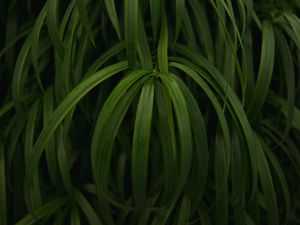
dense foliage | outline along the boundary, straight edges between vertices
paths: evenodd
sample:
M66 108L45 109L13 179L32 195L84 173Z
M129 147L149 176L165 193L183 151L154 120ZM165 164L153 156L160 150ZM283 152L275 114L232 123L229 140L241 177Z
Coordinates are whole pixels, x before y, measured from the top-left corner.
M16 224L21 225L37 224L146 225L200 224L205 225L259 225L300 224L300 150L300 0L94 0L41 0L0 0L0 225Z

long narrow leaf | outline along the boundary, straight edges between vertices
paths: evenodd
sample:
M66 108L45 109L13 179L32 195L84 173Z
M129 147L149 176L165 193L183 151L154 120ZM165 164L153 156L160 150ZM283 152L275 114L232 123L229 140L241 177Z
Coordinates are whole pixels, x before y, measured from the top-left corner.
M120 39L121 39L120 28L119 22L116 10L115 1L113 0L105 0L105 4L106 8L107 11L111 21L117 34Z
M153 108L154 90L154 85L153 80L149 80L144 86L142 90L138 105L136 118L135 123L133 140L132 153L132 163L133 191L136 204L138 208L144 208L146 199L147 187L147 178L149 147L149 143L151 132L151 125Z
M64 118L70 111L80 100L82 98L93 88L104 80L126 69L128 64L125 62L119 62L95 73L80 83L64 100L53 113L47 124L40 134L34 146L33 151L32 149L33 154L31 158L31 162L28 169L27 178L30 179L36 169L39 162L40 158L49 139Z
M137 46L138 34L138 18L139 0L125 0L124 5L125 3L125 42L126 46L128 63L129 67L134 67L136 59Z
M58 198L49 202L38 209L37 209L32 213L35 215L35 219L32 215L28 215L26 216L17 223L15 224L18 225L31 225L36 223L36 219L41 219L45 217L49 217L63 206L68 203L69 200L68 197L60 197L62 198Z
M267 22L263 22L262 49L261 54L260 65L256 85L253 95L252 100L247 110L248 114L250 118L255 118L255 117L262 107L267 95L272 76L274 62L275 54L275 39L273 30L272 25Z

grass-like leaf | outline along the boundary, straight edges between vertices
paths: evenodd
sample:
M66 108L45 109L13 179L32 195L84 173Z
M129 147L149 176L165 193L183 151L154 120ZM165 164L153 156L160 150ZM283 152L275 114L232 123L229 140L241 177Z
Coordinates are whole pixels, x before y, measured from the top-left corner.
M132 151L132 167L133 191L137 207L140 208L144 208L146 199L147 187L147 173L149 149L149 145L151 126L152 114L153 110L154 90L154 85L153 80L149 80L144 86L140 96L136 114L136 118L135 122L133 142Z
M247 111L250 118L254 118L257 114L261 108L266 98L268 91L269 86L271 81L274 62L275 54L275 41L274 32L271 24L264 21L262 29L263 35L261 56L260 61L260 65L257 79L255 88L254 95L251 102L248 107Z
M64 47L62 39L59 33L58 22L58 4L59 4L57 0L48 0L47 3L47 23L49 34L52 40L53 45L60 56L61 57L63 57L64 53Z
M261 142L260 141L257 136L256 138L258 150L257 152L258 154L258 171L260 182L262 186L262 192L267 213L268 219L269 224L279 224L279 219L278 212L276 195L275 191L272 177L265 153L264 153L262 144L257 142Z
M105 4L106 8L107 11L111 21L117 34L120 39L121 39L120 27L118 17L117 15L115 1L113 0L105 0Z
M60 123L68 113L80 100L85 95L94 87L101 82L106 79L118 73L127 68L127 62L120 62L97 72L90 76L85 80L80 83L64 100L60 105L53 113L47 124L43 130L40 134L36 142L32 151L33 153L31 158L31 162L28 169L27 178L30 179L34 172L46 145L49 139L53 133Z
M165 9L163 7L161 30L160 37L158 45L158 63L160 71L160 72L167 73L168 73L168 28Z
M35 221L49 216L54 213L63 206L69 201L68 197L62 197L53 200L49 202L37 209L33 212L34 216L34 217L31 215L29 215L20 220L16 225L29 225L34 224L38 221Z
M285 1L221 0L200 1L196 0L124 0L77 0L67 1L49 0L38 3L31 0L21 1L0 1L0 28L3 34L0 44L0 225L49 224L147 225L194 224L217 225L233 224L260 225L293 224L298 222L299 200L297 179L300 174L300 115L299 106L300 83L298 77L300 69L300 3L296 0Z
M174 197L173 199L176 200L181 193L188 178L190 172L192 155L192 137L190 121L189 115L186 102L184 96L177 83L175 79L170 76L169 74L165 74L161 73L160 76L162 80L168 91L173 103L179 132L180 148L179 158L178 175L177 186L175 190Z
M161 8L162 2L163 1L157 0L150 0L150 4L151 20L153 32L154 39L156 40L158 35L157 35L159 27L159 23L161 20L161 12L162 6Z
M101 221L99 220L98 216L95 211L91 205L80 191L76 190L74 192L74 196L76 201L80 208L82 210L90 224L101 225L102 225Z
M128 63L129 67L134 67L136 59L137 48L138 32L138 21L139 1L137 0L127 0L124 2L125 6L125 20L124 18L125 26L125 42L126 46Z
M90 26L90 22L88 17L88 13L87 12L86 7L83 2L82 0L76 0L76 5L80 16L84 27L88 34L89 38L95 47L95 43L91 27Z

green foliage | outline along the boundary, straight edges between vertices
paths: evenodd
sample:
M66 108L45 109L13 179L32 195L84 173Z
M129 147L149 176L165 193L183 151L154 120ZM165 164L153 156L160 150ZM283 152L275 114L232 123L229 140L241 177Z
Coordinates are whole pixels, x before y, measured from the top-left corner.
M6 1L0 0L0 166L0 225L60 224L123 225L186 225L190 224L213 225L259 225L300 224L300 205L299 179L300 172L300 5L298 0L126 0L85 1L81 0Z

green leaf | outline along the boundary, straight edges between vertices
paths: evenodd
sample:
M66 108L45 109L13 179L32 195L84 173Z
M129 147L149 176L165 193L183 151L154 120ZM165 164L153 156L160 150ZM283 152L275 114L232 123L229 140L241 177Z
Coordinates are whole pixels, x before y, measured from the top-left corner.
M74 196L76 201L80 208L83 212L85 214L86 218L89 223L89 224L94 225L102 225L101 221L99 220L98 216L93 208L86 198L79 192L81 191L75 190L74 192Z
M23 89L24 83L27 73L27 69L26 64L28 59L29 53L31 46L32 41L32 37L29 35L26 40L21 49L16 62L12 81L12 95L15 105L16 109L20 111L22 110L21 102L21 98L24 93L23 94Z
M174 193L176 171L178 167L176 157L177 148L176 141L175 128L173 111L171 99L166 88L162 85L160 81L157 80L155 83L155 96L158 116L158 134L161 144L161 148L163 156L164 182L164 192L162 198L162 202L164 203L168 200L170 201Z
M151 70L153 67L152 63L152 59L149 45L146 32L144 26L143 19L140 11L139 10L138 31L139 29L138 44L137 48L138 50L138 54L143 68Z
M47 124L43 129L39 135L32 151L33 152L28 170L27 176L28 182L35 171L45 147L56 129L62 121L76 104L92 89L96 86L103 81L116 74L128 68L126 62L120 62L118 63L114 64L103 69L93 74L79 84L70 93L60 104L57 108L53 113Z
M295 42L296 46L297 44L298 49L300 49L300 19L295 14L287 12L284 12L283 15L290 25L294 33L294 35L293 33L294 38L292 38Z
M284 224L288 224L289 219L290 215L290 208L291 202L289 190L286 177L278 160L275 155L271 152L267 144L265 143L263 143L263 147L269 160L270 164L276 173L276 174L282 190L284 202L285 204L285 212L286 216L285 217Z
M194 79L197 84L201 87L208 97L213 105L218 117L222 130L224 137L225 148L227 153L228 154L230 153L229 149L230 149L230 134L225 116L224 117L223 111L218 100L210 88L206 83L195 71L188 67L182 64L172 62L171 61L170 66L177 68L181 70L193 79ZM229 167L227 167L226 173L227 175L229 171ZM229 158L229 155L226 157Z
M144 86L140 96L136 114L134 129L133 141L132 152L132 183L134 199L137 207L141 209L145 207L146 204L147 188L148 160L149 150L149 144L151 133L151 125L153 108L154 92L154 85L153 80L149 80Z
M193 163L194 167L192 168L192 172L190 180L191 180L191 189L193 183L194 187L195 193L193 193L193 199L192 203L194 211L196 206L197 208L200 201L205 188L208 170L208 160L209 162L208 147L207 132L204 118L200 110L197 102L191 91L179 77L172 75L177 82L181 90L184 95L186 100L192 126L194 146L193 149Z
M59 36L63 38L65 34L66 30L66 28L70 19L71 16L73 12L77 10L74 10L76 5L76 0L72 0L69 4L66 10L65 11L64 15L61 22L59 26Z
M32 27L30 27L23 30L24 31L19 31L18 35L16 35L16 37L10 40L9 41L2 49L0 52L0 59L6 54L9 49L13 48L20 39L24 38L24 36L26 36L32 31Z
M185 0L176 0L176 5L175 3L176 7L175 20L175 37L174 41L176 41L180 31L183 19L184 12L185 8Z
M58 211L58 210L69 202L69 198L67 197L61 197L56 199L55 199L47 203L41 207L33 211L34 217L31 214L26 216L17 223L15 224L18 225L31 225L36 223L36 220L39 220L43 218L51 216L53 214Z
M85 76L88 76L94 73L101 68L101 66L107 62L110 59L114 56L115 56L123 50L124 50L125 46L126 45L122 42L120 42L108 49L107 50L107 51L102 54L96 59L93 62L89 67L86 73L85 72Z
M116 10L115 1L113 0L105 0L105 2L106 10L111 21L117 34L119 38L120 39L121 39L120 28L119 22Z
M157 40L157 35L159 27L159 22L161 21L161 17L162 1L160 0L150 0L150 6L151 18L152 28L153 32L154 40Z
M245 54L245 59L243 65L243 73L247 74L247 83L245 93L245 105L249 105L248 104L252 99L252 93L254 93L255 86L254 61L254 56L253 58L254 52L254 40L252 36L252 32L251 30L247 30L244 36L243 43Z
M228 183L232 188L230 202L232 202L233 212L234 216L233 220L233 224L245 224L246 218L245 214L246 200L246 193L248 188L247 179L248 179L247 174L250 166L246 166L248 158L247 157L247 153L243 150L243 146L241 141L239 138L238 133L235 129L231 129L231 158L230 162L231 166L230 177Z
M79 16L77 12L75 10L71 16L68 28L66 29L65 46L64 44L65 49L63 57L63 61L59 62L57 67L57 71L55 75L55 91L56 97L59 101L60 100L66 96L70 91L71 87L72 67L72 62L73 58L72 56L74 49L73 49L76 30L78 29L79 21Z
M72 225L80 225L80 223L81 225L79 212L77 206L74 205L71 210L70 223Z
M184 37L185 41L190 48L199 50L199 47L196 40L196 35L192 25L193 25L190 15L189 15L187 10L185 9L183 17L183 21L182 30Z
M38 99L32 106L29 111L28 116L28 118L25 130L24 156L25 164L25 168L28 168L32 154L33 144L36 126L38 112L39 112L40 101ZM42 203L41 191L40 187L39 174L39 170L38 172L37 170L32 179L33 179L33 185L26 190L30 190L26 197L28 199L27 203L30 209L35 209L41 207Z
M56 213L55 216L55 220L54 218L53 222L54 220L53 225L63 225L67 216L69 216L70 211L69 207L66 207Z
M287 99L288 107L287 105L286 126L284 136L288 133L292 125L294 111L295 99L296 94L295 91L295 74L293 61L293 57L287 41L283 34L280 32L276 32L276 41L277 41L279 57L281 61L280 67L281 68L282 75L286 81Z
M192 134L190 120L186 101L175 79L171 75L167 74L160 73L159 75L163 83L166 87L172 100L177 121L178 128L179 134L180 146L179 161L178 176L177 183L173 197L173 199L175 202L183 190L184 186L185 186L189 176L190 172L192 156Z
M260 62L259 70L255 88L252 99L250 103L247 108L247 113L250 119L254 119L255 117L261 109L264 103L269 90L270 82L271 82L274 63L275 53L275 41L274 32L271 24L265 21L264 20L262 30L263 34L262 35L262 46Z
M289 103L285 99L278 96L271 95L270 94L268 103L276 106L280 106L280 109L282 113L286 118L287 122L290 118L289 117ZM300 131L300 111L298 107L294 106L293 111L292 124L292 128L296 129L296 130Z
M57 135L57 158L58 164L60 171L64 187L68 193L72 194L73 188L72 181L70 173L70 161L67 155L64 139L64 133L65 131L63 125L61 125L58 130Z
M201 224L206 225L211 225L212 223L209 217L208 213L204 212L206 211L201 211L201 210L199 211Z
M88 17L86 7L83 1L84 0L76 0L76 4L77 8L78 11L84 27L89 37L89 38L94 46L96 46L95 41L94 39L92 30L90 24L91 26L91 24Z
M168 73L168 29L166 15L165 9L163 7L162 14L162 21L160 37L158 45L158 63L160 71L160 72L164 73Z
M54 136L53 136L49 139L48 143L45 148L46 158L48 170L49 175L52 182L57 188L60 188L60 178L58 165L57 158L57 153ZM43 127L45 127L51 116L53 112L54 103L53 88L51 87L46 90L44 97L43 106Z
M214 61L214 51L212 39L211 31L208 20L207 13L204 6L200 1L195 0L191 0L187 2L190 4L193 14L192 14L194 19L193 21L197 28L195 31L198 37L200 43L205 52L206 55L209 61L212 62Z
M58 24L58 4L59 4L57 0L48 0L47 3L47 24L50 37L52 41L54 47L58 53L61 58L63 58L64 52L64 45L61 37L59 33Z
M263 150L263 141L261 140L256 136L256 144L258 157L257 155L258 162L257 163L258 167L258 171L260 182L262 186L262 191L265 207L266 207L268 222L270 224L278 225L279 223L278 207L277 204L276 194L270 169L269 166L266 156Z
M176 45L175 48L189 60L182 59L178 59L179 62L184 64L198 72L201 77L200 78L197 74L193 74L193 79L203 88L200 84L204 82L201 78L202 77L212 85L215 91L216 91L222 96L224 100L227 99L228 104L230 112L239 132L241 132L240 137L244 140L250 155L253 184L253 190L254 192L257 182L257 177L256 158L255 149L253 146L254 141L253 138L253 132L245 112L238 98L235 93L227 83L224 78L216 68L203 57L201 55L197 54L192 51L181 45ZM223 112L219 112L218 115L219 118L224 117ZM209 91L210 87L205 87L205 92ZM215 100L211 100L214 106L216 110ZM227 130L224 135L228 135ZM225 127L225 123L222 128L223 130ZM197 66L193 65L193 61ZM208 94L208 98L209 96L212 94ZM172 65L172 63L169 64Z
M300 154L298 150L298 148L294 142L291 138L292 137L287 137L283 138L282 136L282 132L272 124L267 122L265 123L264 124L264 132L279 146L280 146L289 159L294 168L296 172L300 175Z
M33 65L35 71L35 75L39 85L42 91L44 92L44 90L40 76L40 70L38 62L39 54L38 52L39 48L39 40L41 31L43 26L44 26L44 21L45 23L47 13L46 12L47 8L47 4L45 4L45 5L41 11L35 23L32 33L32 44L31 53Z
M143 70L137 70L139 71L134 71L129 74L116 86L107 99L104 104L96 122L95 127L93 134L91 148L93 173L95 181L98 191L103 195L107 190L109 179L109 172L112 150L113 145L115 137L121 122L135 94L142 83L139 83L139 80L144 76L150 72ZM136 83L138 84L134 89L129 88ZM121 104L122 97L124 99L124 103ZM143 78L140 82L144 82ZM124 107L117 107L121 105ZM120 112L116 111L119 110Z
M127 52L127 56L128 64L130 68L134 67L136 59L137 46L138 40L138 16L139 4L139 0L125 0L124 4L125 8L125 17L124 21L125 25L125 43Z
M151 225L166 225L168 221L168 219L169 219L174 208L175 204L170 205L168 208L167 208L161 211L156 214L155 215L155 216Z
M190 215L191 205L191 199L190 199L186 196L184 196L182 200L182 201L178 214L177 224L180 225L185 225L189 224Z
M215 174L215 181L216 209L216 215L215 213L216 224L222 224L227 225L228 223L229 206L228 197L228 174L227 170L228 166L230 163L229 159L227 157L226 150L224 147L225 144L224 139L218 130L215 139L215 150L214 154L215 162L214 166Z
M92 139L92 165L93 173L100 205L104 217L107 223L113 224L113 221L110 208L107 203L108 202L120 208L129 208L122 198L120 199L111 192L108 191L108 187L114 180L110 175L109 170L111 167L111 162L112 152L116 136L122 121L131 103L144 83L149 77L146 75L150 72L142 70L138 70L131 73L118 84L112 92L106 101L98 117Z
M231 1L227 1L221 0L216 3L212 0L209 0L219 19L218 28L217 42L216 53L220 53L221 57L217 57L218 61L218 69L224 63L222 54L225 55L223 47L227 46L227 49L231 49L231 53L232 53L234 57L234 61L236 66L240 81L243 95L243 103L244 101L244 97L246 86L247 79L246 74L242 73L239 57L237 54L237 49L241 47L242 60L246 59L244 55L245 55L242 38L240 33L238 29L238 25L239 21L236 21L236 16L235 16ZM226 12L231 22L232 27L229 28L226 22L226 16L225 12ZM229 32L231 28L234 32ZM219 54L215 55L218 56ZM230 34L233 33L233 35Z

